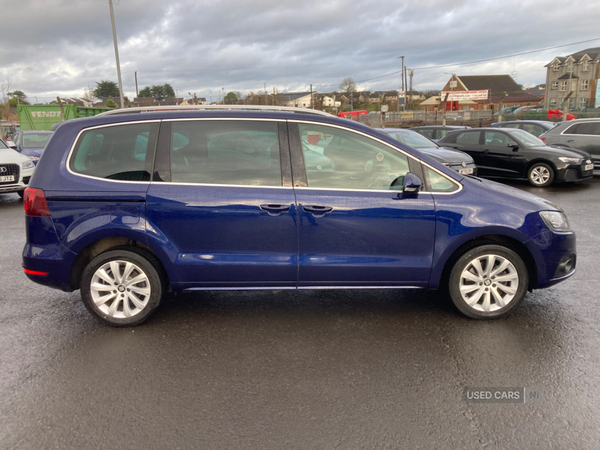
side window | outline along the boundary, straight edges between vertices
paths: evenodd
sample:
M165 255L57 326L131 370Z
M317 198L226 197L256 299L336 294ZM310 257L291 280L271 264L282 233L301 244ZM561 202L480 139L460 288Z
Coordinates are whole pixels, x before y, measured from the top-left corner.
M579 126L579 124L574 124L566 129L563 133L564 134L577 134L577 130Z
M172 129L170 155L172 182L262 186L281 186L282 182L278 138L278 122L232 121L178 121L171 124Z
M521 128L521 124L512 123L510 124L506 124L502 125L502 127L513 128L517 129L520 128Z
M538 137L545 131L541 126L533 124L522 124L522 129L527 132L537 137Z
M428 190L431 192L452 192L458 189L457 185L449 180L445 177L433 170L423 165L423 169L425 176L427 180Z
M461 144L469 144L474 145L479 144L480 134L480 132L474 132L470 131L468 132L464 132L459 134L456 139L456 143Z
M69 163L69 167L73 172L94 177L128 181L149 181L154 157L154 145L158 125L153 123L145 123L103 127L82 133Z
M575 131L575 134L588 135L600 135L600 122L591 122L587 123L579 123Z
M307 178L308 186L316 188L348 189L399 190L403 189L403 180L409 170L408 159L406 155L372 139L350 131L325 126L309 124L299 124L299 130Z
M439 129L437 130L436 131L436 139L438 139L438 140L443 138L447 135L450 130L443 129Z
M485 131L485 145L504 146L508 146L509 140L508 136L503 133Z
M419 129L421 130L416 130L418 133L430 139L433 139L434 130L430 129Z

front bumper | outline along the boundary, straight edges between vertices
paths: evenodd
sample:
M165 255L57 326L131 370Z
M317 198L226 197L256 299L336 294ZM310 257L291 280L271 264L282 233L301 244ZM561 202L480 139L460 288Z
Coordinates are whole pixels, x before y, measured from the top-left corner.
M592 167L586 170L586 166L589 167L594 165L590 162L584 161L584 163L578 165L574 164L570 165L565 168L558 170L557 177L556 181L563 182L571 182L585 180L593 177L594 168Z
M538 262L537 267L538 272L536 288L543 288L551 286L560 282L570 277L575 273L577 260L576 255L576 238L574 232L564 233L558 233L545 229L526 244L534 245L542 260ZM543 264L539 263L543 260Z

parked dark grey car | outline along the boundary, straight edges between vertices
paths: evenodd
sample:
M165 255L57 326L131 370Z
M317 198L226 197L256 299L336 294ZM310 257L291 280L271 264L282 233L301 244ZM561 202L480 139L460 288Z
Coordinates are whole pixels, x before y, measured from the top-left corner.
M551 146L584 151L591 155L594 165L594 170L600 170L600 118L592 119L578 119L570 121L561 122L555 127L540 136L540 137L546 144Z
M396 140L413 148L421 152L463 175L477 175L477 167L474 162L472 157L465 153L454 149L440 147L439 145L416 132L409 129L389 128L379 128L376 130L386 133Z
M453 131L459 129L467 129L472 127L466 126L453 126L433 125L428 126L421 126L409 128L416 132L435 142L436 142L445 136L448 132Z
M550 130L556 126L556 122L537 120L524 120L522 121L509 121L491 124L492 127L507 128L512 128L521 129L537 137L546 132Z
M538 187L546 187L554 182L577 181L593 177L593 167L590 155L585 151L548 146L538 138L523 130L506 128L481 128L468 130L451 132L438 143L441 145L463 151L472 156L479 171L479 177L527 178L532 185Z

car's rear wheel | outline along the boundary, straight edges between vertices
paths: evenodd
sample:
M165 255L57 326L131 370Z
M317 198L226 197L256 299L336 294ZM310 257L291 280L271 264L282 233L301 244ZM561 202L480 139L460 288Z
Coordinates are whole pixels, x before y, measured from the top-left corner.
M145 321L159 305L162 295L162 280L159 271L152 262L139 253L123 249L116 249L101 254L92 260L83 271L81 282L81 291L82 299L86 307L91 313L102 321L113 326L130 326L137 325Z
M499 245L483 245L470 250L460 257L453 267L449 279L449 291L454 304L461 312L469 317L477 319L491 319L501 317L513 310L525 297L528 285L528 271L523 261L516 252Z
M554 181L555 175L553 168L549 165L545 163L535 163L529 168L528 175L528 179L531 185L538 187L542 187L549 186Z

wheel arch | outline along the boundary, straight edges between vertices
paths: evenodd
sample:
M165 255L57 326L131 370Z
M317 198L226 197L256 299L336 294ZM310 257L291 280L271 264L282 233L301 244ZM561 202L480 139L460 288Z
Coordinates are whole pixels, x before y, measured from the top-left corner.
M505 235L493 234L487 234L472 239L464 243L456 249L446 261L439 280L439 286L446 287L452 268L461 256L471 249L484 245L490 244L501 245L512 250L519 255L527 267L529 278L528 290L536 289L538 278L538 274L536 261L533 255L525 244L514 238Z
M110 250L121 249L125 249L137 253L146 258L156 267L164 282L165 290L169 291L171 289L168 274L163 264L156 254L146 245L134 239L120 236L122 237L105 237L92 242L79 251L73 262L70 272L70 285L73 290L79 289L82 274L86 266L97 256Z

